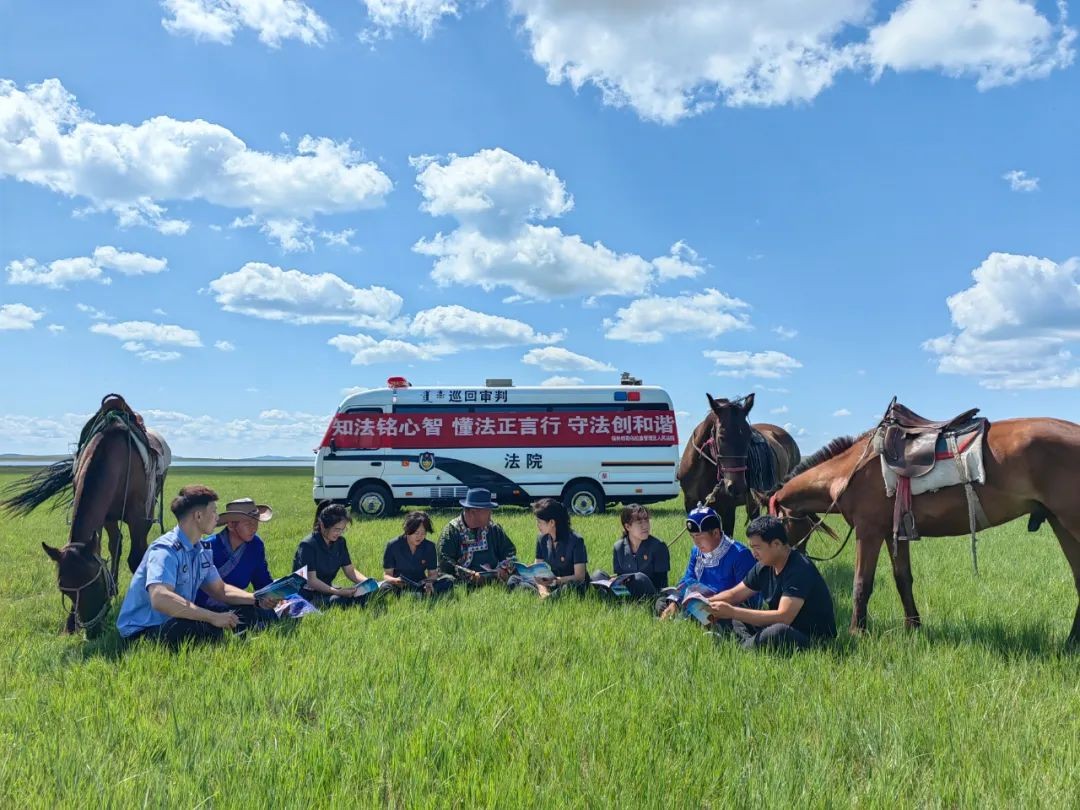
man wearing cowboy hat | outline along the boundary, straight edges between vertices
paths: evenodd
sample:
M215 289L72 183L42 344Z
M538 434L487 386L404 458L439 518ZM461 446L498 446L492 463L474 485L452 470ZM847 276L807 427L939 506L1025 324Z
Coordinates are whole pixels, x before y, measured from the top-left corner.
M272 520L273 511L269 505L255 503L252 498L241 498L228 503L225 509L218 514L217 527L225 527L208 541L218 573L224 582L244 590L251 586L257 590L271 583L273 579L268 569L264 543L257 533L260 524ZM229 608L200 590L195 604L214 610L224 610ZM271 609L272 603L259 604L261 619L271 621L277 617Z
M499 565L516 554L516 548L500 525L491 520L492 510L498 507L489 490L481 488L469 488L465 498L459 502L463 508L460 515L447 523L440 536L437 549L440 570L470 585L480 585L491 581L491 575L486 577L477 572L495 568L499 579L505 581L509 574L507 567Z

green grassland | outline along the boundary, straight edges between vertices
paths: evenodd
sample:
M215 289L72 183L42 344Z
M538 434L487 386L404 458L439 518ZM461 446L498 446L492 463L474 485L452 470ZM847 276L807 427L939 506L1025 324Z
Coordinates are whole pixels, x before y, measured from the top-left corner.
M0 673L0 807L155 807L716 807L935 807L1076 806L1080 791L1080 657L1062 652L1077 599L1067 566L1048 527L1029 535L1023 521L983 533L976 579L965 539L924 539L912 550L916 595L926 628L907 633L885 554L872 601L870 635L791 658L753 655L714 640L691 622L659 623L639 605L609 606L593 599L540 602L530 594L487 590L430 604L403 598L381 611L332 611L255 636L173 653L146 643L122 651L114 628L96 642L56 635L62 618L54 567L39 542L64 543L65 515L43 510L24 520L0 519ZM264 531L273 572L283 575L311 522L310 475L303 470L174 470L167 488L204 481L227 499L248 495L273 504L276 516ZM398 518L354 524L347 536L357 569L378 576L384 543L399 532ZM590 568L610 566L618 519L611 513L574 522L589 546ZM821 568L834 594L839 626L848 626L853 554L851 547ZM496 514L525 558L532 553L536 530L528 511L507 507ZM682 525L674 500L654 509L654 534L670 540ZM685 537L671 549L677 579L690 551ZM437 531L453 513L434 513ZM21 473L0 471L0 486Z

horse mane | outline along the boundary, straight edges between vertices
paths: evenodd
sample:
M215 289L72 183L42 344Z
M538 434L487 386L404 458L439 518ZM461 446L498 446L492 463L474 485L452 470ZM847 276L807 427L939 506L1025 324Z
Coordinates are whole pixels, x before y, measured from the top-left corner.
M780 483L781 487L796 476L829 460L846 451L868 435L868 432L855 436L848 435L838 437L831 440L822 448L800 461Z

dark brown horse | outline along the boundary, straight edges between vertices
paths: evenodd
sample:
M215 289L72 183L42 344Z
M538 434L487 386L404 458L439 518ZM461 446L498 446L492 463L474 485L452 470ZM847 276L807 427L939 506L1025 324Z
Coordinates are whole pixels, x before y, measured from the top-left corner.
M682 454L678 475L684 498L685 508L689 511L700 502L712 505L721 517L724 532L731 536L734 530L736 506L741 503L746 504L749 516L756 514L759 507L754 491L769 491L790 472L801 459L800 449L788 432L776 425L761 423L750 425L748 415L754 405L754 393L740 399L716 399L707 394L710 411L693 432ZM754 431L764 439L765 444L755 443Z
M840 512L856 534L856 550L851 631L864 630L880 549L884 542L892 559L892 568L908 627L918 627L921 621L913 596L909 541L885 542L893 533L893 499L886 496L879 456L872 445L875 429L860 436L837 438L801 463L770 499L770 511L789 520L804 521L813 513ZM1000 420L988 426L984 447L985 483L976 487L989 525L1000 525L1027 513L1029 531L1036 531L1045 520L1050 524L1070 566L1080 596L1080 425L1050 417ZM916 523L922 535L935 537L963 535L969 532L969 509L962 485L916 495L913 500ZM1080 606L1068 637L1069 645L1080 645Z
M158 436L147 430L164 447L165 461L157 478L148 475L134 436L126 425L114 421L88 440L75 459L65 459L9 486L0 505L11 514L24 515L55 496L60 496L53 507L71 503L71 523L67 543L60 549L42 542L43 551L58 565L58 588L72 603L65 624L66 633L85 628L88 638L99 634L116 590L122 542L120 523L126 523L129 531L128 567L134 572L145 553L149 529L157 520L150 508L152 487L156 494L169 460L168 448ZM101 529L108 531L111 560L111 567L101 556Z

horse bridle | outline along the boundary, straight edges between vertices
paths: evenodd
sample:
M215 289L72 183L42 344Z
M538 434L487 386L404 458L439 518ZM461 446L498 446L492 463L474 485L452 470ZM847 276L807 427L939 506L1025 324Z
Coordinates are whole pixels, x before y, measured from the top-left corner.
M61 593L61 604L65 607L63 598L67 597L72 603L71 611L76 627L82 630L93 628L105 617L111 607L113 599L118 591L107 562L99 555L95 553L93 557L99 566L97 573L86 582L76 587L63 587L58 576L57 585ZM83 622L79 614L78 607L82 592L100 580L104 580L106 591L106 598L101 608L90 620Z
M700 445L694 444L693 445L698 454L717 469L717 481L721 480L727 473L744 473L748 471L747 461L750 453L738 454L722 454L718 452L719 446L716 435L717 428L714 428L709 439ZM726 466L722 459L736 459L742 461L742 466ZM706 448L712 448L712 456L705 452Z

